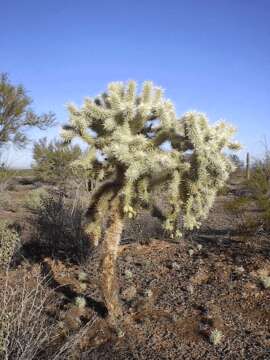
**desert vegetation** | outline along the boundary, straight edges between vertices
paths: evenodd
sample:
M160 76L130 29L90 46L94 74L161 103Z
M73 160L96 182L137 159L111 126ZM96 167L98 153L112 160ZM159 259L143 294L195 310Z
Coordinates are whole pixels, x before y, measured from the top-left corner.
M50 142L44 138L34 143L32 169L16 170L4 163L0 167L0 360L76 359L268 359L270 355L270 320L268 307L270 286L270 158L268 150L263 158L251 161L248 179L243 164L234 152L241 146L233 139L235 129L225 122L211 124L203 113L189 112L177 117L173 103L166 98L162 89L148 80L138 89L135 81L110 83L106 91L93 99L86 98L82 107L68 106L69 119L58 138ZM28 140L26 131L29 126L45 129L56 121L53 114L37 115L29 108L31 102L22 86L13 86L6 75L2 75L0 85L0 152L9 142L22 148ZM87 145L83 149L76 143L77 137Z

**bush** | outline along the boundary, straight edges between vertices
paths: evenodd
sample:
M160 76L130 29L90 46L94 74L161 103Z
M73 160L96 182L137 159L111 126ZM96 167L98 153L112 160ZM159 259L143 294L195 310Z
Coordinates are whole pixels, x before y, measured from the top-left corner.
M55 192L41 198L40 206L36 210L36 215L32 221L33 229L33 238L30 244L25 244L24 249L32 256L51 256L55 258L68 259L71 261L78 262L83 261L89 255L89 242L83 230L84 210L79 204L74 205L70 200L66 198L62 192ZM36 248L37 254L33 253Z
M165 238L165 231L162 226L161 222L156 218L145 212L139 215L138 215L136 219L132 220L128 219L126 220L122 236L122 242L126 243L127 242L138 242L141 244L149 244L152 239L160 239Z
M255 162L252 167L251 171L250 180L246 184L250 191L250 197L255 203L259 211L257 217L258 225L264 230L268 232L270 231L270 152L266 152L265 157L261 160Z
M19 277L17 272L8 271L5 277L0 278L1 295L0 300L0 360L52 360L73 359L78 358L82 338L87 339L88 332L92 330L93 326L97 319L95 315L90 321L83 325L76 331L69 331L68 327L61 319L68 315L66 301L56 296L55 290L50 288L51 275L44 276L40 275L42 269L39 267L31 267L31 274L28 267L20 269Z
M10 264L11 261L19 242L19 236L17 232L11 228L7 221L0 221L0 268L7 268Z
M3 162L0 165L0 193L4 192L10 185L10 184L16 173L16 171L11 169Z
M240 196L226 202L223 206L225 211L231 216L233 216L235 223L240 234L245 234L256 231L257 226L256 217L255 219L254 214L250 215L248 212L249 208L250 207L252 203L252 199L248 196Z
M61 354L66 350L59 341L59 324L57 318L49 317L48 312L49 309L56 312L59 304L54 295L54 291L49 289L48 284L48 278L39 276L40 268L36 274L32 269L30 280L28 271L24 268L22 273L18 278L15 273L7 272L2 289L2 293L0 299L0 359L16 360L53 359L62 359Z
M225 203L224 206L225 210L230 214L234 216L238 223L240 232L256 232L259 230L269 232L270 230L270 153L266 153L264 159L255 161L251 168L250 175L250 179L244 181L242 190L240 195L232 200ZM252 214L247 214L250 207L254 208Z
M32 211L38 211L40 208L42 201L42 199L48 195L47 191L43 188L37 188L39 189L32 190L27 196L24 202L24 206L28 209Z
M0 207L5 210L10 211L15 211L15 207L14 200L13 202L9 192L5 191L6 192L0 192Z
M81 156L82 152L79 146L68 146L64 145L59 141L50 142L48 143L46 138L42 139L34 145L33 157L35 161L33 168L35 174L39 180L53 184L64 184L66 180L71 178L71 171L70 164Z

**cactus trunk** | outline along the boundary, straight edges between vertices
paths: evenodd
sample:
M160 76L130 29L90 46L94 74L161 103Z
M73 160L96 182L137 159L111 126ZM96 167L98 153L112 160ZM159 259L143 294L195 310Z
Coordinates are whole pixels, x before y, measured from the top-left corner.
M119 203L119 198L117 197L112 200L110 209L109 222L105 237L102 245L101 266L101 285L100 283L103 298L108 310L108 320L111 326L117 328L122 315L122 310L119 298L119 291L117 275L117 262L118 248L121 238L123 227L123 218Z

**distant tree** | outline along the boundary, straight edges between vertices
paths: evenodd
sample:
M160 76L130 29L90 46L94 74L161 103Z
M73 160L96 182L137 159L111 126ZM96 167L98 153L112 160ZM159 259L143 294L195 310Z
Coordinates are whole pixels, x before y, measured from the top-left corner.
M40 180L45 181L51 183L56 183L60 184L65 182L69 178L71 177L71 173L70 164L76 160L82 155L82 151L78 145L73 146L69 145L70 146L63 145L63 143L59 141L54 141L48 142L45 137L34 144L33 157L35 161L33 168L36 175Z
M55 115L50 112L42 115L38 115L31 109L32 99L27 94L25 88L21 85L12 85L9 80L7 73L0 73L0 147L10 142L17 146L22 147L26 145L27 139L25 132L28 128L36 127L43 130L50 126L54 125L55 121Z
M236 168L242 168L244 166L244 162L241 160L240 160L239 156L235 154L231 154L229 157L230 159L234 164Z

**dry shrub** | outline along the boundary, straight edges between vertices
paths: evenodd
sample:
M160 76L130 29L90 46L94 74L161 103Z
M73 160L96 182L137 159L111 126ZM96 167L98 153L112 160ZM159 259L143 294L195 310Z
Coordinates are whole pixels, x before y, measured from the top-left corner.
M39 265L31 268L28 266L15 271L8 271L5 277L0 276L0 285L3 289L2 297L0 299L0 360L67 360L80 359L80 353L86 347L91 346L91 339L96 337L96 333L99 328L97 315L95 313L87 322L83 321L78 329L71 329L62 321L66 316L70 307L66 298L60 296L50 286L52 280L51 275L41 276L42 271Z
M45 308L51 299L51 293L46 286L46 280L38 276L34 278L30 288L29 286L28 275L26 272L18 285L14 278L15 272L7 272L0 302L0 358L7 360L25 360L38 359L48 344L53 333L55 324L51 323L45 313Z
M220 188L218 192L218 196L225 196L229 195L230 191L230 189L228 185L226 184L221 188Z
M242 234L253 232L256 227L256 222L254 218L254 214L252 217L248 212L248 211L252 201L248 196L240 196L226 202L223 206L225 211L231 216L233 216L237 229L241 235Z
M156 218L155 218L148 213L144 212L138 215L136 219L126 221L124 229L122 236L122 242L138 242L141 244L147 244L153 239L159 239L164 237L165 231L162 226L162 223Z
M65 197L64 193L60 192L52 192L41 198L40 206L35 211L36 215L32 220L32 240L24 246L24 257L44 257L48 256L63 260L67 260L78 263L86 260L90 250L89 241L83 229L84 213L84 209L79 203L75 203Z
M49 285L50 277L41 277L39 266L30 270L28 268L20 269L20 274L16 271L8 271L5 277L0 278L2 293L0 299L0 360L52 360L77 359L79 349L81 344L81 340L93 327L96 317L75 332L69 333L61 326L59 319L62 307L62 301L56 297L54 290L50 289Z
M0 208L5 209L3 210L15 212L16 210L16 205L12 199L11 194L7 191L1 192L0 190Z

